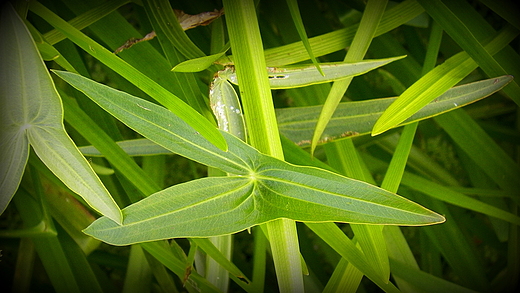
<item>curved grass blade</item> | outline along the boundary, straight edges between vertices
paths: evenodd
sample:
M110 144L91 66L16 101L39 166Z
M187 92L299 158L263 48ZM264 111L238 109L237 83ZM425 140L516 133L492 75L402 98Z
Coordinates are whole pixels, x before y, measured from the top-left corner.
M380 116L397 98L379 99L340 103L336 111L318 143L321 144L344 138L368 134ZM498 91L509 83L514 78L511 76L503 76L458 86L450 89L422 108L409 118L394 127L399 127L413 122L423 120L462 107L486 97ZM298 107L277 109L277 116L280 132L292 141L301 146L306 146L310 144L317 118L321 110L321 106L313 106L309 107Z
M375 0L368 1L364 11L357 31L350 47L343 61L354 62L364 59L366 53L375 35L376 30L383 15L388 1L386 0ZM328 94L317 122L316 127L311 142L311 154L313 154L318 142L331 118L353 79L351 78L345 78L347 79L335 81L332 86Z
M98 6L92 9L87 11L80 15L70 20L68 23L79 30L81 30L87 27L116 10L120 7L131 1L129 0L110 0L102 3ZM53 45L67 38L58 29L54 29L44 34L44 38L49 44Z
M508 73L483 46L472 33L463 21L450 9L441 1L437 0L431 1L427 1L419 0L418 2L424 7L426 11L434 20L440 24L443 28L453 39L479 66L489 77L504 75ZM504 93L508 95L517 105L520 105L520 88L516 81L513 81L508 87L504 89Z
M81 154L65 131L63 123L63 111L61 101L50 76L27 29L12 7L8 4L2 8L1 27L0 34L4 40L0 46L0 54L2 62L0 77L0 95L2 114L2 125L8 126L1 131L2 171L2 195L0 211L4 210L17 188L27 160L28 150L27 141L31 144L39 157L56 176L73 191L79 195L93 208L117 223L121 223L122 219L120 209L94 172L86 160ZM15 147L21 149L13 151ZM6 158L5 155L14 155ZM12 168L9 172L6 167Z
M145 6L150 10L146 10L151 14L150 16L157 20L157 23L161 28L167 38L174 44L176 49L184 56L189 59L206 56L205 54L201 49L196 46L186 34L172 8L168 0L145 0Z

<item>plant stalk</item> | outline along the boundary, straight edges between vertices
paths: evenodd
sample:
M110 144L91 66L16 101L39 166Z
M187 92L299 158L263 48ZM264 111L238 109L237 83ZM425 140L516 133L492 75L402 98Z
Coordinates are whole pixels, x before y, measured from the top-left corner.
M283 159L283 155L266 68L263 47L258 25L254 1L224 0L224 5L230 40L234 56L235 66L240 88L246 123L249 134L249 143L261 152L268 154L279 159ZM281 219L266 223L268 231L280 292L303 292L303 280L298 241L295 222L287 219Z

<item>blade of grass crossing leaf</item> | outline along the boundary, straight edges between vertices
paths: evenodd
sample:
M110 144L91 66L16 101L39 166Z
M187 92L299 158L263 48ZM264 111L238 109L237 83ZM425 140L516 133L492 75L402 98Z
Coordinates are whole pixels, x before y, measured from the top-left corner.
M416 175L407 172L403 178L403 184L423 193L427 194L432 197L451 204L455 205L501 219L516 225L520 225L520 217L476 199L457 192Z
M475 37L465 25L448 7L439 0L429 1L419 0L418 2L426 9L427 13L431 15L457 43L479 66L490 78L507 74L501 66ZM517 105L520 105L520 88L515 80L503 90L505 91Z
M150 267L151 267L153 275L163 293L164 292L168 292L177 293L179 292L176 287L173 276L161 262L155 258L149 253L145 251L145 256L147 260Z
M349 47L358 28L355 24L354 26L338 30L325 34L311 38L309 40L315 56L322 56ZM375 36L381 35L400 26L424 12L424 10L415 0L408 0L400 3L394 7L386 11L376 32ZM265 50L266 64L269 66L282 66L308 60L309 56L301 41L287 45ZM226 59L233 59L233 56L227 56Z
M385 98L360 101L343 102L339 104L319 143L323 144L332 141L368 134L379 117L384 111L397 98ZM396 127L435 116L469 104L490 95L505 86L513 77L508 75L502 77L480 81L452 88L422 108L412 116ZM280 132L285 136L298 145L303 146L309 145L317 119L321 110L321 106L312 106L308 107L295 107L276 109Z
M411 86L391 105L382 114L377 121L372 130L372 136L377 135L393 127L408 118L434 99L459 82L478 66L468 55L465 51L451 57L442 64L438 66L429 72ZM485 49L492 55L498 52L510 43L519 33L515 28L508 26L498 33L492 41L485 45Z
M242 288L248 292L252 292L254 291L251 285L251 281L247 278L245 274L241 272L239 268L234 264L212 243L208 240L210 239L196 238L191 239L203 250L210 256L214 259L230 273L230 277Z
M417 122L404 126L397 146L380 188L393 192L397 192L399 186L405 169L412 146L418 124ZM412 268L419 269L417 262L404 236L399 227L391 226L385 226L383 232L390 259L396 259ZM423 75L435 67L443 32L442 28L434 21L430 34L427 51L422 71ZM406 278L396 277L393 271L394 278L400 289L416 292L420 291Z
M390 273L387 254L385 245L380 244L385 242L382 233L382 227L375 225L369 225L351 224L351 227L369 263L382 280L388 280ZM348 139L324 145L325 151L330 165L344 175L357 179L369 182L373 181L365 166L358 154L351 139Z
M153 0L151 1L146 1L143 3L146 12L157 36L163 52L169 62L170 67L186 59L175 46L176 45L173 34L171 32L172 27L171 23L178 22L173 15L173 10L164 5L169 5L169 2L163 3L152 3L157 1ZM186 73L182 74L175 74L178 83L183 85L179 89L178 95L182 96L185 101L194 109L198 112L203 114L210 119L212 119L211 115L207 109L205 102L203 101L201 92L194 75L190 73Z
M223 0L231 45L235 56L235 64L241 92L247 127L250 134L250 141L252 145L262 152L278 158L283 158L283 154L267 75L262 43L261 39L253 1ZM303 281L298 244L298 240L295 223L287 219L281 219L267 223L271 246L280 292L296 292L303 291Z
M387 1L383 0L372 0L368 2L359 26L358 30L355 35L350 48L346 56L344 61L352 62L361 60L366 53L385 10ZM349 85L353 78L346 78L346 79L334 82L329 94L318 119L311 143L311 153L313 153L321 136Z
M319 64L312 51L305 29L300 13L297 0L286 0L287 5L288 5L291 17L300 37L303 44L309 56L313 63L316 67L320 74L324 76L324 74Z
M390 258L390 263L392 270L396 272L395 275L401 278L409 279L414 291L407 291L409 292L424 292L435 293L440 292L463 293L476 293L478 292L448 281L446 279L440 278L420 270L419 267L415 268L395 259ZM400 287L403 292L406 292L406 290Z
M348 262L345 258L341 258L339 262L336 266L333 273L322 292L324 293L341 292L356 292L362 279L363 275L355 266Z
M30 9L55 27L84 50L91 55L121 75L169 109L178 115L203 136L223 150L227 149L226 143L222 136L214 126L204 117L177 97L146 76L124 61L113 54L105 48L94 41L56 15L38 2L31 2Z
M385 10L387 1L372 0L368 2L359 26L351 46L345 58L345 61L357 61L363 58L366 53ZM365 253L369 261L379 274L381 279L385 280L389 280L390 271L388 261L388 257L385 246L379 245L384 241L382 233L382 227L375 226L351 225L360 242L360 245ZM348 78L334 83L329 94L318 119L311 144L311 153L313 153L322 134L350 83L353 78ZM369 178L365 178L364 168L361 167L361 161L354 164L343 164L347 168L351 168L350 171L343 169L343 174L350 173L356 178L363 180ZM351 140L345 140L347 155L352 158L359 158ZM332 152L340 151L336 149Z

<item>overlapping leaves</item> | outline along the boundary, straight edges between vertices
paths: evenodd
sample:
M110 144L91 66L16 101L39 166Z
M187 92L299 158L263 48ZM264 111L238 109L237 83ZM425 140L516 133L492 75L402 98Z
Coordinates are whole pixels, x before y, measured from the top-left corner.
M317 168L295 166L262 154L255 149L228 133L222 132L229 146L227 153L214 146L183 121L165 108L95 82L71 72L55 71L57 75L84 93L103 108L128 126L166 149L206 165L218 168L236 176L199 179L167 188L123 209L124 220L122 227L105 217L100 218L85 230L87 234L111 244L122 245L175 237L203 237L234 233L278 218L289 218L300 221L324 222L329 221L402 225L422 225L443 222L443 217L395 194L366 183L348 178Z

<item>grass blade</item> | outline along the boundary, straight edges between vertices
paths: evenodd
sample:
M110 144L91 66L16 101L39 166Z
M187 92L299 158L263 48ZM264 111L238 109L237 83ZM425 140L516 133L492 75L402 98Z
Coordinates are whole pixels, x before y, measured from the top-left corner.
M459 82L472 71L477 68L477 64L470 58L466 52L462 52L451 57L442 64L429 72L411 86L394 102L385 111L378 119L372 130L372 135L377 135L391 128L405 120L415 113L424 106ZM518 30L507 27L485 46L486 51L493 55L509 44L518 34Z
M344 61L354 62L363 59L369 47L372 40L375 36L375 33L386 7L387 1L383 0L372 0L368 2L358 29L347 54ZM347 78L340 81L336 81L331 88L317 122L316 127L311 142L311 153L313 153L325 129L353 78Z
M440 0L430 1L419 0L418 2L425 8L427 13L430 14L457 43L478 65L489 77L500 76L508 73L502 67L482 45L461 20L445 5ZM520 88L515 80L508 87L504 88L504 92L518 105L520 105Z
M325 75L320 66L312 51L303 23L298 6L298 2L295 0L286 0L287 5L288 5L291 17L299 35L304 46L312 62L323 77Z

